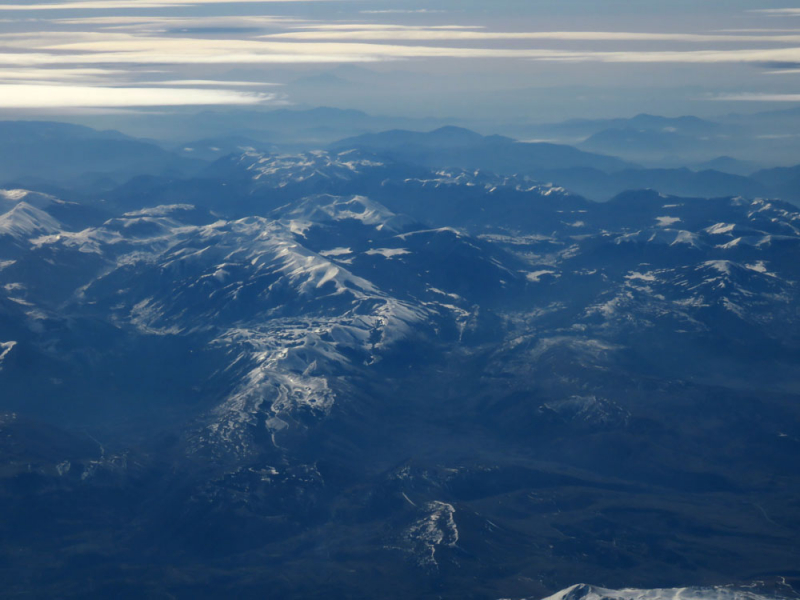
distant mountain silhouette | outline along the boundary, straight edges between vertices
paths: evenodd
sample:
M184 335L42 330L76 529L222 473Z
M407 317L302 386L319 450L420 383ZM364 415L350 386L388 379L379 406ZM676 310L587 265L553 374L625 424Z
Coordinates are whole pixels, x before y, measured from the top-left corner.
M344 139L332 145L334 149L358 149L372 151L399 161L406 161L431 167L446 167L481 168L501 174L522 174L533 175L539 170L583 167L609 171L619 170L636 166L616 158L585 152L570 146L546 143L526 143L502 136L483 136L470 130L451 126L425 133L409 131L396 130Z
M115 131L97 131L87 127L61 123L29 121L0 121L0 182L24 180L65 183L77 181L89 175L96 177L109 176L121 183L136 174L192 173L197 167L197 163L177 156L152 143L132 138Z
M749 176L758 170L758 165L752 162L739 160L729 156L721 156L714 159L691 166L696 170L713 170L736 175Z
M777 196L783 199L794 202L800 201L800 165L792 167L784 167L761 170L751 175L752 179L766 186Z
M503 175L527 176L539 181L565 187L569 190L595 200L605 201L624 191L632 189L653 189L666 194L693 197L714 197L731 196L762 197L778 193L767 184L747 177L711 169L695 171L688 168L666 169L644 169L617 158L584 151L567 145L544 143L525 143L501 136L483 136L470 130L456 127L445 127L429 132L395 130L349 138L336 143L331 147L340 150L353 148L374 153L391 160L435 168L458 167L479 169ZM607 136L627 135L629 130L607 130ZM646 139L652 134L643 133ZM651 121L660 118L648 117Z

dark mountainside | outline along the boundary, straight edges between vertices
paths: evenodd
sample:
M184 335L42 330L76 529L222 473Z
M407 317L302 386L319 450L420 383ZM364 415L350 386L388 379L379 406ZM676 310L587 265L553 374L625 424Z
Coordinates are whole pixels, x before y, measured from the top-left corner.
M731 195L710 199L631 190L599 204L559 187L535 183L533 172L490 172L523 144L452 129L428 134L386 133L391 142L296 154L243 151L183 173L148 171L120 186L73 188L57 194L59 176L40 173L50 193L14 189L0 193L0 484L0 582L5 597L136 598L542 598L584 580L613 589L757 584L789 596L800 580L800 390L797 385L800 354L800 211L786 202ZM552 169L628 168L621 160L533 145L524 162ZM761 174L764 187L790 182L792 176ZM432 161L468 160L458 168ZM566 598L589 593L577 587Z

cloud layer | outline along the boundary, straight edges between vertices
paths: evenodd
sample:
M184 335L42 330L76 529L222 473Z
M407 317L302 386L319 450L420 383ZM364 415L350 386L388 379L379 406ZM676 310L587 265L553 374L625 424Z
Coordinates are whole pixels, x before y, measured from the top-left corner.
M327 1L325 0L79 0L81 1L23 4L0 4L0 11L14 11L18 12L37 11L85 10L147 9L152 8L170 8L190 6L233 4L262 4L296 2Z
M458 14L432 9L387 9L366 0L67 0L20 4L1 4L0 9L11 16L0 31L0 107L93 107L266 104L284 98L274 93L261 93L245 89L268 85L269 81L224 75L229 70L292 66L404 62L412 64L455 61L459 69L471 68L479 61L494 61L509 69L515 64L550 63L569 69L581 64L618 65L683 65L709 69L719 65L747 65L764 67L763 72L786 75L771 81L791 79L800 63L800 30L763 27L774 16L800 16L800 9L767 9L749 13L758 16L758 24L742 21L747 27L703 31L571 30L559 28L491 27L480 21L459 22ZM315 8L292 10L292 5L336 7L324 14ZM764 93L763 97L783 101L793 93ZM279 15L265 14L278 4L284 7ZM256 15L242 15L247 6ZM213 7L213 17L202 7ZM726 98L740 99L735 93Z
M248 105L259 104L274 99L274 94L249 93L226 90L210 90L206 89L109 87L66 85L30 85L16 84L8 85L0 84L0 108L23 108L30 109L53 108L94 108L223 105Z

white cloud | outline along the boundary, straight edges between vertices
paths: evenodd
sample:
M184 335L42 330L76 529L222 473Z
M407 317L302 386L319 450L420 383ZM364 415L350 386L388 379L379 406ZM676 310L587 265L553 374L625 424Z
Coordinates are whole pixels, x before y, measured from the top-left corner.
M800 63L800 47L715 50L614 51L459 47L353 42L296 42L271 39L235 39L138 36L123 34L86 35L70 34L64 39L77 38L74 42L62 42L51 39L27 39L7 40L7 45L31 49L37 52L10 52L0 55L0 64L22 65L173 64L236 64L370 62L390 60L435 58L472 59L528 59L542 61L624 63L673 63L696 64L747 63Z
M426 26L338 21L315 21L283 16L237 16L231 7L224 16L170 16L84 13L85 17L35 19L35 14L23 15L13 33L0 34L0 83L0 107L29 102L26 106L56 106L95 106L112 107L184 104L247 104L276 100L268 94L257 94L233 89L271 85L217 70L213 66L236 65L369 63L405 60L524 60L567 63L650 64L786 64L772 69L774 73L793 74L792 64L800 64L800 30L734 30L703 33L668 33L625 31L493 31L481 26L448 25ZM0 10L153 8L235 3L304 2L315 0L67 0L60 2L51 1L32 5L2 4ZM360 12L374 14L435 12L386 9ZM144 76L154 66L164 71L164 75ZM48 89L54 90L54 99L41 99ZM800 13L800 9L786 9L781 14ZM49 85L11 85L42 82ZM90 99L79 99L81 89ZM237 81L224 81L226 76L236 77ZM683 44L715 44L688 47ZM208 65L208 70L190 67Z
M50 19L49 21L58 26L72 26L87 27L97 30L120 30L131 31L142 30L146 32L162 29L223 28L235 29L240 28L245 29L279 27L310 23L306 20L287 17L269 16L225 16L203 17L181 16L157 16L153 15L137 16L107 16L93 16Z
M315 31L296 31L273 34L264 37L282 39L313 40L394 41L471 41L516 40L589 41L614 42L668 42L691 43L740 43L744 42L773 43L800 43L800 35L749 35L621 32L581 31L522 32L465 31L460 29L423 27L407 27L372 25L337 25L335 30L330 26L311 27Z
M625 63L675 63L698 64L741 63L800 63L800 36L736 36L607 32L548 32L502 33L446 28L419 28L396 26L374 30L369 23L356 31L337 29L344 24L306 25L323 28L312 31L293 31L255 38L165 36L153 31L142 32L128 31L43 32L0 36L0 44L25 52L0 53L0 63L17 66L50 65L88 66L93 65L145 65L338 63L371 62L408 59L444 58L460 59L528 59L542 61ZM792 43L790 47L768 48L737 48L702 50L579 50L544 48L515 48L418 44L392 44L391 41L440 41L503 40L505 36L525 36L531 40L624 41L699 41L713 39Z
M135 85L171 86L209 86L221 88L228 87L269 87L278 86L283 84L247 81L206 80L169 80L165 81L155 81L141 82L137 81Z
M394 24L354 23L325 23L303 22L301 26L292 28L301 29L339 31L358 31L365 30L392 31L396 30L401 31L430 30L430 31L447 30L481 30L486 28L482 26L444 25L434 26L428 26L424 27Z
M737 94L724 94L715 96L709 99L716 101L753 102L783 102L800 103L800 94L780 94L758 93L739 93Z
M452 25L420 28L412 26L356 23L314 23L286 17L105 17L58 19L55 23L90 27L94 31L72 32L45 32L0 36L0 43L16 48L63 52L73 51L91 53L84 56L55 56L49 59L39 53L32 56L15 55L21 64L63 65L80 64L144 64L150 62L161 65L234 64L366 63L393 60L435 58L487 58L502 59L525 58L542 61L687 63L750 62L786 60L787 53L793 57L792 49L726 49L696 53L679 51L641 52L632 53L591 50L576 52L567 50L483 48L450 48L425 45L392 45L384 42L529 40L533 41L664 42L755 42L767 44L800 44L800 35L671 34L630 32L489 32L477 27ZM183 36L160 37L157 28L251 27L255 26L302 28L256 39L194 39ZM115 27L128 33L105 31L96 27Z
M765 15L777 17L790 16L800 16L800 8L784 8L780 9L762 9L752 10L748 12L765 14Z
M32 69L0 69L0 81L14 80L39 81L70 81L103 78L125 73L123 70L86 68L82 69L47 69L36 68Z
M794 28L787 28L783 29L777 28L743 28L739 29L725 29L715 30L721 33L800 33L800 29Z
M30 4L0 4L0 10L10 11L71 10L93 10L159 8L164 8L213 4L242 3L263 4L282 2L316 2L328 0L80 0L69 2Z
M361 14L425 14L443 13L447 12L443 10L421 9L386 9L382 10L361 10Z
M589 61L595 61L613 63L652 63L699 64L748 63L757 64L781 62L800 62L800 47L791 47L776 49L744 49L693 51L658 51L636 52L594 52L574 53L573 57L564 60Z
M118 87L100 87L65 85L0 85L0 108L97 108L202 105L248 105L265 103L275 98L273 94L254 93L225 90Z

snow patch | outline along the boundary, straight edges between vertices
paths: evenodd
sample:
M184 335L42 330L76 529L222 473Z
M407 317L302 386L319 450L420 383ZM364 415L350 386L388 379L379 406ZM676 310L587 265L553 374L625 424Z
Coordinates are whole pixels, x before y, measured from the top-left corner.
M17 202L23 199L31 193L27 190L19 189L12 190L0 190L0 196L5 200L10 201Z
M677 217L663 216L659 217L655 217L659 227L668 227L676 223L681 222L681 219Z
M319 252L319 255L325 257L334 257L352 254L352 250L349 248L339 247L341 248L336 248Z
M427 514L412 525L406 532L405 539L411 544L419 565L428 568L438 568L438 563L436 557L437 550L442 547L456 547L459 539L459 532L454 517L456 512L452 504L436 501L425 504L424 510Z
M625 276L625 280L639 280L649 282L654 282L658 279L651 273L630 272L629 274Z
M0 370L2 370L2 364L4 360L18 343L14 341L10 341L8 342L0 342Z
M752 271L763 274L770 277L777 278L776 274L771 272L767 269L766 262L762 260L752 264L744 264L745 268Z
M406 249L397 249L381 248L379 249L371 249L366 252L367 255L380 255L387 259L391 259L395 257L410 254L412 253Z
M714 260L710 261L707 261L702 264L702 266L715 270L724 275L729 276L731 273L732 264L734 264L729 261L723 260Z
M196 208L190 204L172 204L170 205L160 205L155 207L124 213L123 217L127 218L148 217L164 217L169 216L177 212L190 211Z
M681 230L677 232L674 241L669 245L673 246L679 244L686 244L695 247L701 247L697 239L697 235L691 232L685 230Z
M448 293L440 289L428 285L428 290L436 294L442 295L453 299L459 301L463 300L463 298L457 294L453 293Z
M536 283L541 282L541 278L546 275L550 275L558 279L561 275L552 270L540 270L538 271L526 273L526 279L531 282Z
M735 228L734 224L718 223L714 225L705 229L706 232L712 235L718 235L731 233Z
M768 597L746 590L737 589L731 586L700 587L690 588L653 589L647 590L630 588L619 590L605 588L584 584L578 584L561 591L543 600L768 600Z

